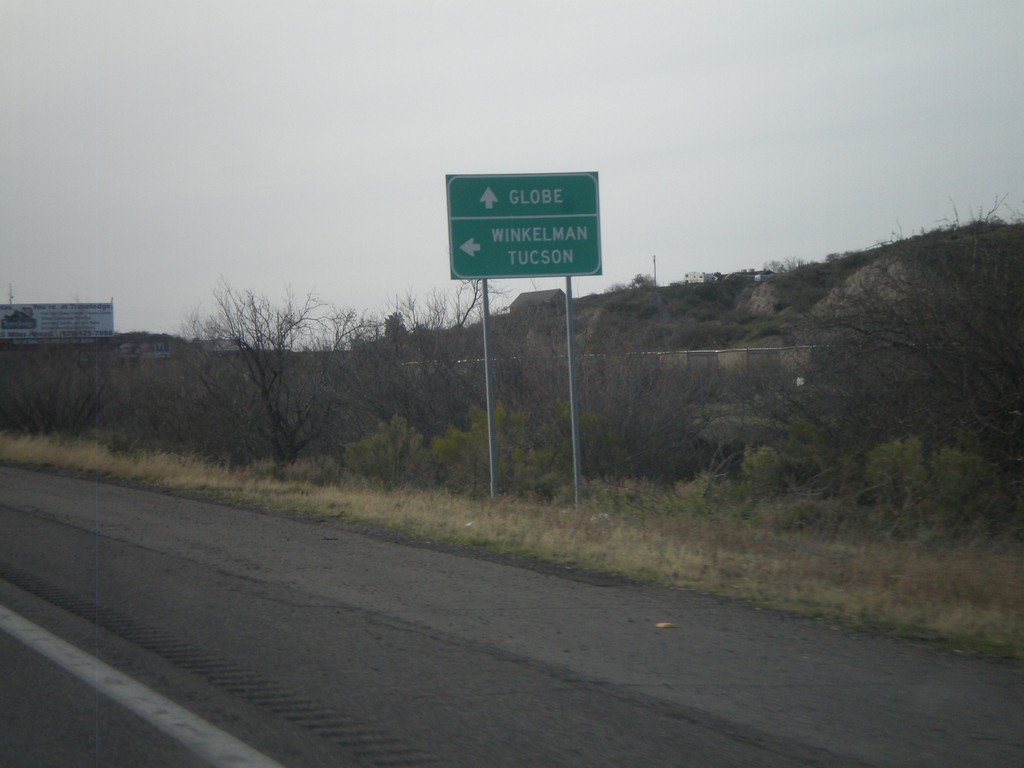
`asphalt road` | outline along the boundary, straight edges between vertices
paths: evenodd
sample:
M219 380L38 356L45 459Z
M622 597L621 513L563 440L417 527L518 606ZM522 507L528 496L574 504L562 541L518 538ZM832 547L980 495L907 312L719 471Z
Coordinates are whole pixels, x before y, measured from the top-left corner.
M837 630L827 625L683 591L649 587L591 574L400 541L333 522L314 522L83 479L0 467L0 607L71 644L276 764L288 766L1024 766L1024 666ZM0 629L0 766L198 766L212 763L177 735L48 660L25 642Z

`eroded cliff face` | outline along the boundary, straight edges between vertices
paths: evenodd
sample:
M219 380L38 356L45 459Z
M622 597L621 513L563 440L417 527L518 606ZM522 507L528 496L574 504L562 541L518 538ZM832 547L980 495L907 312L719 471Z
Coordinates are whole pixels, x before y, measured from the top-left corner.
M750 314L766 317L770 317L776 314L777 295L770 280L756 287L751 294L745 308Z

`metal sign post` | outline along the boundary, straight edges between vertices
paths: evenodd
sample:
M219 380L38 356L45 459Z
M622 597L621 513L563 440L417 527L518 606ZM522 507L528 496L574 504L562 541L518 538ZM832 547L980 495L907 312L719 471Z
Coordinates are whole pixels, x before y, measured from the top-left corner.
M565 280L567 343L568 370L569 374L570 404L574 474L574 499L577 506L581 503L582 496L582 464L580 444L580 436L578 394L575 359L573 300L571 278L567 276Z
M490 318L488 280L482 279L484 354L486 401L488 424L488 438L490 481L490 494L492 498L497 498L499 493L498 461L495 416L495 406L493 394L493 379L490 331Z

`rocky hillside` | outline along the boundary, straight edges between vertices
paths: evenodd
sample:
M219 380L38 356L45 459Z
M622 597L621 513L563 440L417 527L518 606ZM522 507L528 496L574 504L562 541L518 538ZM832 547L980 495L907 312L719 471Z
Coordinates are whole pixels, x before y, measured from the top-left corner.
M1024 224L992 221L942 229L862 251L828 255L823 261L806 264L755 283L751 276L740 274L728 276L710 283L657 286L637 279L632 286L578 299L576 322L580 338L597 348L627 342L632 348L643 351L778 346L800 343L801 331L818 306L838 288L856 280L859 273L875 263L898 254L925 255L942 252L968 234L981 233L998 248L1024 250Z

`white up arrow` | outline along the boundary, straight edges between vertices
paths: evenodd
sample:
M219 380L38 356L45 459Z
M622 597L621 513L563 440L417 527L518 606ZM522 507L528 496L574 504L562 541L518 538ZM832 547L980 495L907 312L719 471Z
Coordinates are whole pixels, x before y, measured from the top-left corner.
M480 201L484 203L486 208L489 210L493 208L494 203L499 200L489 186L485 191L480 199Z
M460 246L460 250L465 252L470 256L474 258L476 254L482 247L481 245L476 243L474 238L471 238Z

